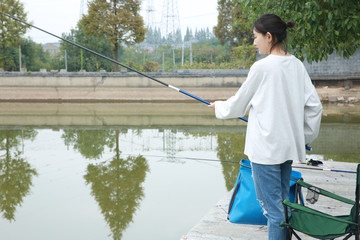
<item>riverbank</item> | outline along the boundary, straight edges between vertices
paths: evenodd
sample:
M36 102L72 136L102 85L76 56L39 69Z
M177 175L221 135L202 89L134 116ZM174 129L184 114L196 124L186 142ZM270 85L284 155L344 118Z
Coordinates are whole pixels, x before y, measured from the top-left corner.
M129 88L107 89L99 89L95 91L87 89L84 92L79 89L60 89L56 88L52 89L37 88L23 89L25 88L18 89L2 87L0 90L0 101L5 102L82 102L86 103L91 102L192 102L196 100L188 96L173 90L166 87L156 88ZM356 104L360 103L360 88L352 88L346 91L344 88L334 87L317 87L316 89L320 98L323 103L333 103ZM235 94L238 88L187 88L182 90L207 101L225 100Z
M246 79L246 73L239 70L235 72L229 70L215 74L194 73L192 74L178 73L154 75L161 82L157 82L134 73L31 73L0 73L0 101L5 102L189 102L197 100L166 86L169 84L207 101L224 100L235 94L239 87ZM348 103L352 104L360 102L360 85L358 79L349 80L350 76L332 77L333 79L328 78L323 79L318 76L313 76L313 81L319 94L321 101L325 103Z
M267 227L260 225L254 225L238 224L232 223L227 220L227 213L228 205L231 195L231 191L225 196L186 234L178 237L182 240L252 240L267 239ZM293 170L300 171L304 180L304 181L316 186L350 199L355 200L355 188L356 174L350 173L342 173L327 171L321 171L319 167L314 167L319 170L298 169L295 167L304 167L304 165L295 164ZM346 215L350 213L351 206L320 195L318 202L316 204L312 205L306 202L306 205L317 210L325 212L331 215ZM324 168L342 170L356 171L357 164L353 163L334 162L330 161L324 161ZM299 234L303 240L309 240L314 238L312 238L303 234ZM303 192L304 198L306 195L306 189ZM354 237L349 239L355 239Z
M360 103L360 87L356 87L349 89L342 88L336 87L330 87L324 86L326 87L317 87L316 89L318 93L320 100L324 103Z

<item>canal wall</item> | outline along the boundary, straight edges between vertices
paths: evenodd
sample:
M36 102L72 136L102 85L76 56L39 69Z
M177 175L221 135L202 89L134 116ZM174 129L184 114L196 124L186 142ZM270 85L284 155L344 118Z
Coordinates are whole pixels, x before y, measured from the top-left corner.
M164 86L155 81L132 72L116 73L46 73L37 72L35 73L0 73L0 101L51 101L92 102L103 101L108 102L131 101L186 101L190 98ZM150 75L163 82L183 89L190 92L195 95L206 97L213 94L207 93L216 89L223 93L230 88L236 89L246 80L246 73L237 75L215 75L164 73L150 74ZM216 98L224 95L217 94ZM228 92L223 96L229 96Z
M241 85L246 79L248 70L175 70L173 72L161 73L147 73L148 75L157 79L160 83L133 72L106 73L92 72L91 73L83 72L0 72L0 101L45 102L99 102L156 101L164 102L175 101L195 101L191 98L166 87L167 83L208 101L219 100L226 99L235 93ZM360 96L360 73L354 72L348 72L348 74L339 75L311 75L313 82L318 88L319 95L324 102L347 102L354 103L359 102ZM166 83L165 86L161 82Z

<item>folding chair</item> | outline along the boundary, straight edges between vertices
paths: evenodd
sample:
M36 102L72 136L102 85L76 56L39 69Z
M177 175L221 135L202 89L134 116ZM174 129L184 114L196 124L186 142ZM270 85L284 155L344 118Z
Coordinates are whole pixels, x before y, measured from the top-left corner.
M356 240L360 240L359 234L360 234L359 214L360 186L360 163L357 167L355 201L337 195L299 180L296 182L299 186L307 188L311 195L307 196L307 200L316 202L318 195L323 195L336 200L352 205L349 215L341 216L333 216L313 209L284 199L285 214L286 222L280 224L285 227L289 230L290 240L294 235L298 240L302 240L295 231L301 232L317 239L333 239L344 236L344 240L348 239L354 235Z

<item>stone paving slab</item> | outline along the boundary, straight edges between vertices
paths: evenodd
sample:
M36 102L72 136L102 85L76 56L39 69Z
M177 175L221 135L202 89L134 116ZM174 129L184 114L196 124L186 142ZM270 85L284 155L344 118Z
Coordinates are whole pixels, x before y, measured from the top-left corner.
M267 226L255 225L238 224L232 223L227 220L227 212L229 200L231 196L231 191L222 199L185 235L179 239L184 240L252 240L267 239ZM355 186L356 174L352 173L344 173L321 170L322 168L330 169L356 171L357 163L345 163L328 161L324 161L324 167L315 167L320 170L297 169L296 167L308 167L304 165L295 164L293 169L301 172L304 179L304 181L316 186L350 199L355 199ZM328 198L320 195L318 202L314 205L307 203L305 205L332 215L347 215L350 211L351 206ZM304 240L315 239L300 233L299 236ZM306 195L306 190L303 190L304 198ZM354 237L349 239L355 239Z

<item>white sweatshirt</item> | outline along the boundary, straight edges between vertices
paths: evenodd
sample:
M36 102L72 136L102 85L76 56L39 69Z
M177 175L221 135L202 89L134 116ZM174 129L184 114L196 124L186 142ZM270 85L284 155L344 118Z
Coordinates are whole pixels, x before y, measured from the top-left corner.
M305 162L305 144L310 144L317 136L319 131L321 118L322 106L316 91L306 70L302 62L293 56L286 56L270 55L254 63L249 72L246 80L234 96L225 101L215 101L215 111L216 117L222 119L243 117L249 109L249 114L246 138L245 149L244 153L248 156L251 161L260 164L280 164L288 160Z

